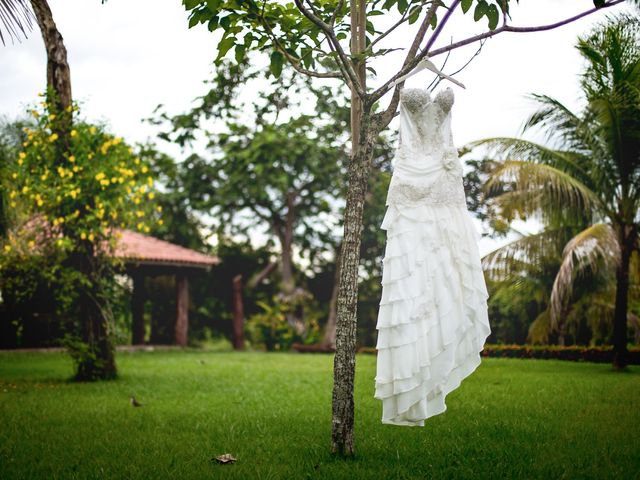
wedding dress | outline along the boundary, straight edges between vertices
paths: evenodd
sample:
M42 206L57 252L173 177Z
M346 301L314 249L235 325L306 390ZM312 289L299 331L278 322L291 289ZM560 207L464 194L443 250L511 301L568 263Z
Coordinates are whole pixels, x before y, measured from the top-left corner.
M383 263L382 292L377 323L377 371L375 381L375 398L382 400L382 423L422 427L426 418L445 412L445 396L460 385L461 381L475 370L480 363L480 352L490 331L487 310L488 295L482 270L477 242L480 237L467 210L462 180L462 169L451 135L451 110L454 99L452 89L443 90L432 100L427 89L404 88L400 95L400 141L395 155L393 172L386 203L387 209L381 228L386 230L387 242Z

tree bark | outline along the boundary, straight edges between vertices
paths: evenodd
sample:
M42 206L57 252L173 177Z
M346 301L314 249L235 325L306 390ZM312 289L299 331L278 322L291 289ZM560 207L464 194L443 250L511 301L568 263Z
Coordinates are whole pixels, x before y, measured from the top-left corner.
M57 28L47 0L31 0L34 13L42 35L47 55L47 101L54 106L58 116L53 123L54 131L60 136L56 145L62 153L69 150L72 119L71 109L72 101L72 95L70 75L70 69L67 58L67 51L61 34Z
M358 274L364 204L373 150L373 141L374 135L371 128L370 105L364 105L354 86L351 92L351 127L352 149L348 171L348 185L344 219L344 228L340 267L340 277L337 304L336 343L336 351L334 359L334 383L332 397L332 453L348 456L354 455L354 389L357 318ZM366 0L350 0L351 22L351 54L356 56L366 49ZM353 64L364 93L366 91L366 64L364 60Z
M636 229L630 225L623 225L619 227L620 257L620 262L617 269L616 278L616 291L614 317L613 340L614 351L612 364L615 369L622 370L628 365L627 330L628 293L629 289L629 269L630 259L636 239L637 233Z
M334 384L332 402L332 452L347 455L354 455L354 403L353 390L354 386L357 319L358 276L364 203L371 163L374 134L371 129L368 112L364 109L360 133L360 143L353 152L349 167L349 183L344 220L344 232L340 266L340 276L337 306L336 351L334 359Z
M242 288L242 275L237 275L232 279L233 295L233 346L234 350L244 350L244 314Z

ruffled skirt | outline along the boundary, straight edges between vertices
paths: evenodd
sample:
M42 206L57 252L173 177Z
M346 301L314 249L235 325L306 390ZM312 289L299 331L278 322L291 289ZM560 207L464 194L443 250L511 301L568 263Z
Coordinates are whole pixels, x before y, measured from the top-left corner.
M423 427L424 420L446 411L445 396L460 385L461 381L475 370L480 363L480 353L490 332L487 309L488 294L481 266L477 242L479 235L466 208L445 206L402 207L401 212L395 205L389 205L381 228L387 231L387 244L383 261L382 293L377 324L377 372L375 380L375 398L382 400L382 423Z

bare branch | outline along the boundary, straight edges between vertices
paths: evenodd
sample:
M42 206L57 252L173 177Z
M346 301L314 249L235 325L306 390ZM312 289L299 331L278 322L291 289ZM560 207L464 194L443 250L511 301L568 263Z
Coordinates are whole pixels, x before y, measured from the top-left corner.
M400 20L383 33L380 36L373 40L364 52L366 54L371 51L375 45L391 33L398 27L406 21L408 20L408 13L410 9L407 8L404 13L401 17Z
M332 15L329 25L333 28L335 24L337 17L337 16L342 9L344 5L344 0L339 0L338 4Z
M466 68L480 53L486 41L485 40L480 41L480 45L476 51L471 57L464 65L454 72L448 75L452 77L456 75ZM433 86L434 90L442 80L442 77L438 77L434 79L435 85ZM450 51L449 51L446 58L449 58ZM445 65L440 70L442 71Z

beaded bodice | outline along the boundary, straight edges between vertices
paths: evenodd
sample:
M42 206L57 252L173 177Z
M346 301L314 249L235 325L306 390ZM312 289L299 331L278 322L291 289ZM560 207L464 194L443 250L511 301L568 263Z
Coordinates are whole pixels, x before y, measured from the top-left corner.
M466 207L464 191L462 184L462 169L451 133L451 110L454 100L453 91L449 88L438 93L432 101L428 90L415 88L403 88L400 94L400 121L399 142L394 161L394 170L388 193L387 204L415 206L425 204L430 204Z

